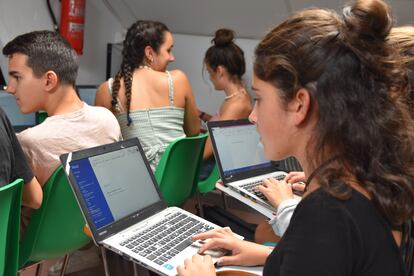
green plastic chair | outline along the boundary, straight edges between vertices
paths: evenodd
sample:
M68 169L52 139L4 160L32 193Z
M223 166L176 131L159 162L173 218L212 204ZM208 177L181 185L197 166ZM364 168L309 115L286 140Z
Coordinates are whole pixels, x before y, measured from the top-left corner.
M204 213L203 208L201 201L201 197L200 194L202 195L207 193L215 189L215 185L216 183L220 178L218 168L216 163L215 165L209 176L205 179L198 182L197 186L198 188L197 197L197 204L200 217L204 217ZM226 209L226 205L224 195L222 192L223 204L223 208Z
M37 112L36 113L36 124L41 124L48 116L47 112L45 111L39 111Z
M18 179L13 182L0 188L0 218L1 216L0 225L0 275L2 276L17 275L18 265L19 245L18 247L20 232L20 220L22 196L22 186L24 182L22 179Z
M207 193L215 189L215 185L216 183L220 178L218 168L216 163L215 165L209 176L205 179L198 182L198 191L203 194Z
M85 222L81 212L62 166L59 166L47 181L43 187L43 200L41 208L33 212L27 229L20 242L20 248L19 265L20 269L33 264L46 260L62 256L66 256L64 264L67 263L68 254L77 250L90 242L90 238L84 233L83 229ZM64 273L65 265L62 269L62 273Z
M215 189L215 186L216 182L220 179L219 169L218 171L217 162L214 166L214 167L209 176L205 179L198 182L198 189L199 193L204 194L209 192Z
M181 206L190 197L196 192L199 174L199 170L204 149L205 142L208 135L208 133L197 136L180 138L172 142L166 149L155 171L155 176L163 196L168 206Z

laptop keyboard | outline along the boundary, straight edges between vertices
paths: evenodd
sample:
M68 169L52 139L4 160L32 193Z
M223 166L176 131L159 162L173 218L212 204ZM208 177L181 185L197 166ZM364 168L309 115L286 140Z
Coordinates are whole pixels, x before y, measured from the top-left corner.
M240 185L240 187L244 189L258 197L262 200L268 203L268 201L264 194L257 190L256 187L256 186L261 184L263 181L264 180L260 180L256 181ZM283 180L285 177L285 175L278 175L280 176L275 176L274 178L279 181Z
M192 236L199 233L214 229L213 227L185 214L177 212L169 217L124 241L119 244L160 265L162 265L189 246L193 243Z
M296 171L303 171L303 170L296 158L292 157L287 157L289 158L280 161L280 170L287 172Z

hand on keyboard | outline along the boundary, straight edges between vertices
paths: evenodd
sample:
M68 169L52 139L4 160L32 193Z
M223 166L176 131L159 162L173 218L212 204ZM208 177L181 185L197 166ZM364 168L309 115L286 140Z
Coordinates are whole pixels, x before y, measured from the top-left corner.
M264 194L264 195L273 207L277 208L280 203L285 200L293 198L293 193L291 185L287 183L283 180L280 181L273 178L269 178L264 180L262 185L258 185L257 188L260 192Z
M233 233L229 227L220 228L209 231L193 236L193 240L205 240L204 244L200 247L199 253L203 254L207 250L220 248L227 250L232 253L232 255L220 257L218 261L219 265L233 265L250 266L263 265L266 258L261 258L262 256L266 256L270 253L269 248L258 244L241 240ZM202 275L201 272L192 275ZM264 250L265 254L261 254Z
M304 194L305 188L306 177L303 171L294 171L287 174L284 180L285 181L291 184L295 194L300 195Z
M287 174L284 179L286 182L291 184L299 182L304 182L306 181L306 177L304 172L302 171L294 171Z
M218 248L219 249L210 250L206 250L200 255L209 255L209 256L217 258L230 253L232 253L224 249ZM205 240L197 240L193 242L192 246L200 249L201 247L209 241L209 239Z

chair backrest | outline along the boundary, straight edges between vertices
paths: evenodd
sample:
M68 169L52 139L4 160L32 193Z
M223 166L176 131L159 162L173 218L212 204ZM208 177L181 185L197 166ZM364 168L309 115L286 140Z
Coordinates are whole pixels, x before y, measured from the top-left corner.
M160 188L162 194L168 206L180 206L196 191L200 166L204 149L205 142L208 134L203 134L199 136L179 138L171 143L164 152L158 165L155 172L155 176Z
M36 124L41 124L48 116L47 112L45 111L39 111L37 112L36 113Z
M20 223L20 219L22 195L22 186L24 181L22 179L18 179L13 182L0 188L0 266L0 275L16 275L18 268L19 243Z
M90 240L83 231L85 221L81 212L62 166L59 166L55 172L50 177L43 187L43 200L41 208L33 212L28 226L20 242L20 248L19 267L21 268L29 264L43 260L59 257L74 251L87 244Z

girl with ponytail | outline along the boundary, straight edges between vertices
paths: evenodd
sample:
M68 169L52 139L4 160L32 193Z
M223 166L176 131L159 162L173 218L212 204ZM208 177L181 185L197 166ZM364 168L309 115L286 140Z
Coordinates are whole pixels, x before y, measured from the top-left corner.
M256 103L250 118L257 126L268 159L279 160L291 155L296 157L304 169L307 187L303 198L295 210L285 234L274 249L256 244L238 240L228 228L220 229L197 235L193 239L208 239L199 251L220 247L229 250L233 255L221 257L217 263L224 265L264 265L263 275L363 275L370 276L387 275L400 276L407 275L400 249L406 240L401 231L403 223L414 217L414 125L407 102L408 81L406 69L396 47L388 43L388 38L393 22L388 6L382 0L358 0L344 9L342 18L331 10L311 9L296 12L268 33L256 47L255 54L253 88L256 94ZM178 269L178 275L215 275L214 269L208 256L195 256ZM262 190L271 200L270 190L275 186L288 184L272 180L264 182Z
M213 45L208 48L205 54L204 61L204 65L215 90L224 92L225 98L216 114L210 115L203 112L200 113L200 119L204 121L232 120L239 119L246 119L252 110L252 105L251 98L246 88L243 80L243 76L245 72L245 60L243 50L234 42L235 32L226 28L222 28L215 31L215 36L212 40ZM200 180L208 177L215 164L211 139L207 138L203 156L204 161L201 168Z

